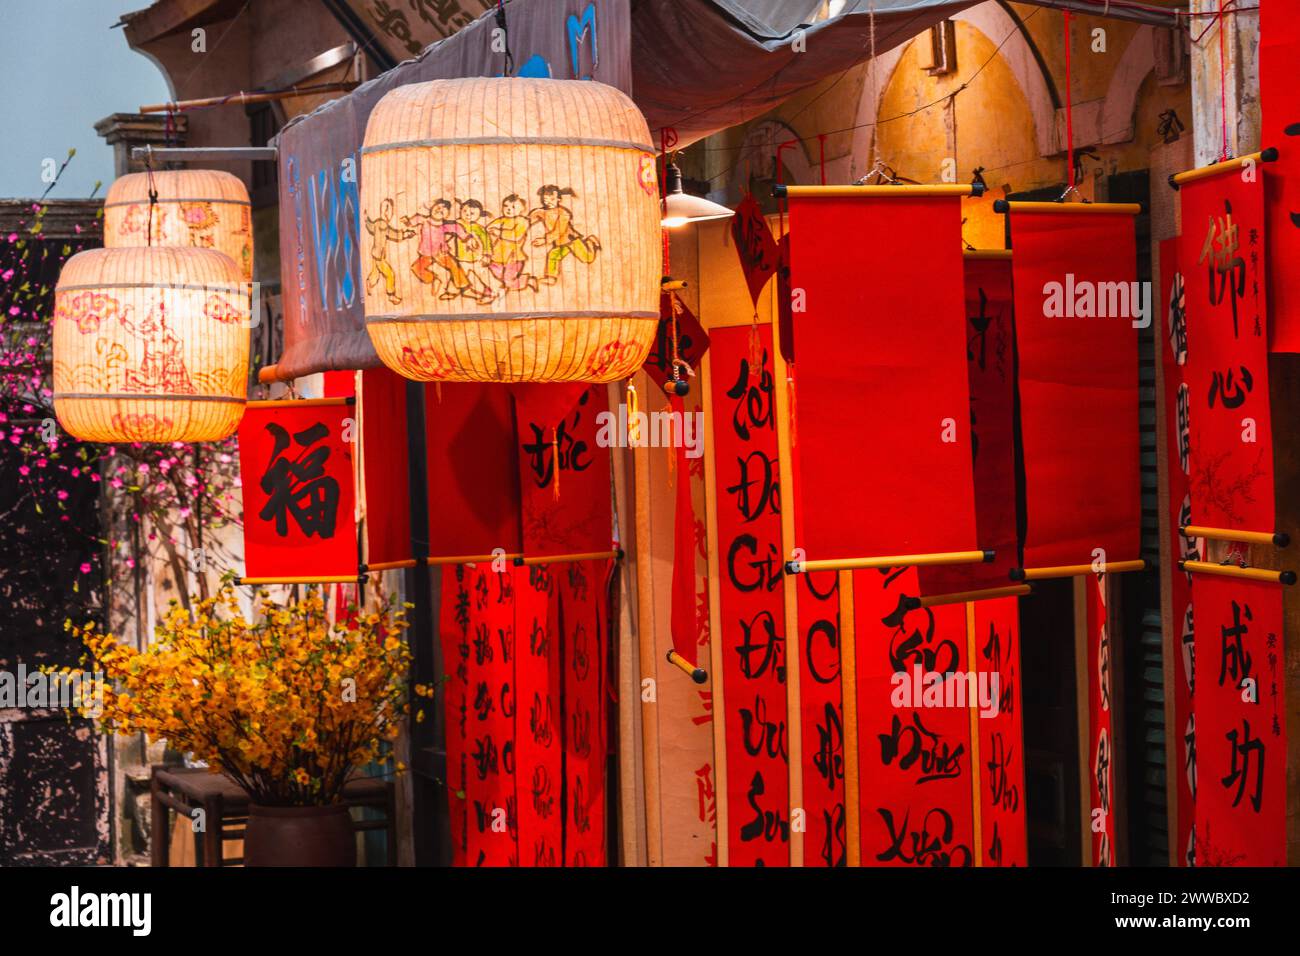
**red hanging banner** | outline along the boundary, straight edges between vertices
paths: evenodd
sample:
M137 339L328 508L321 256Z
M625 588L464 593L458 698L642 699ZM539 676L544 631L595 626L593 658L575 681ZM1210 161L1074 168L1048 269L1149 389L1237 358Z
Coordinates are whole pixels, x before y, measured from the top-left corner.
M517 815L515 761L515 616L513 570L494 571L487 562L471 567L460 565L443 567L440 633L447 678L444 684L449 804L454 866L503 866L516 864Z
M696 368L709 343L708 335L690 309L672 292L661 293L660 309L661 316L655 342L647 356L644 367L651 380L662 388L672 379L674 362L679 359L686 363L686 367L678 366L678 379L689 381L690 371ZM676 349L673 344L674 328L677 336Z
M798 344L797 451L802 460L798 496L803 530L796 544L810 561L977 549L972 476L969 391L966 371L960 200L956 196L833 198L790 197L791 281L798 289L793 307ZM846 251L847 236L888 245L887 253L863 245L855 255ZM844 507L849 493L861 506Z
M1115 740L1111 706L1113 685L1111 655L1104 575L1087 576L1087 664L1089 773L1088 788L1090 803L1088 808L1090 856L1091 865L1101 867L1114 866L1115 824L1114 820Z
M365 512L366 562L371 565L408 560L412 557L410 520L406 397L407 379L381 365L361 372L361 394L358 400Z
M564 866L606 866L605 773L607 750L604 718L606 693L605 668L609 635L607 616L604 612L605 585L612 563L594 560L554 565L558 598L563 674L560 702L563 743L566 817L564 827Z
M1163 325L1155 337L1162 363L1168 515L1171 561L1198 559L1195 541L1182 534L1180 529L1191 523L1189 473L1191 452L1189 421L1191 398L1187 379L1187 338L1184 280L1179 268L1178 238L1163 240L1159 246ZM1176 787L1177 813L1173 822L1176 858L1181 866L1195 864L1192 830L1195 795L1191 770L1194 751L1192 627L1192 583L1190 573L1174 570L1171 574L1170 605L1173 617L1170 623L1175 639L1167 652L1173 657L1173 719L1167 731L1173 740L1176 759L1165 785Z
M1201 674L1195 700L1196 732L1194 778L1197 782L1195 812L1196 863L1205 866L1282 866L1286 864L1287 752L1282 594L1278 585L1201 574L1195 580L1195 646Z
M563 839L565 816L563 801L564 781L561 702L560 636L558 632L558 602L554 601L555 581L550 566L540 565L515 568L515 633L518 647L515 672L515 725L514 748L518 801L518 859L521 866L563 866Z
M488 555L499 549L503 554L518 554L522 549L520 475L511 397L507 389L496 383L447 384L426 386L425 393L429 504L429 555L436 557Z
M1238 530L1273 531L1275 519L1265 288L1264 174L1260 168L1251 179L1236 170L1185 184L1180 191L1182 213L1179 258L1184 277L1187 349L1186 381L1189 387L1191 513L1197 525Z
M351 405L303 402L300 407L250 403L239 427L239 451L244 500L245 578L276 578L310 576L353 576L358 568L354 494L353 447L355 424Z
M1295 69L1300 59L1300 21L1294 9L1277 2L1261 3L1259 33L1259 82L1261 102L1261 140L1264 146L1279 149L1279 160L1267 167L1268 182L1266 191L1267 285L1270 324L1269 343L1274 352L1300 352L1300 291L1293 279L1294 262L1300 261L1300 85L1296 84Z
M516 438L521 491L523 551L532 557L610 551L613 534L609 431L618 426L626 436L626 416L614 416L609 412L606 386L577 384L542 384L514 386Z
M1100 557L1112 562L1138 559L1140 550L1140 515L1138 353L1136 324L1149 320L1150 309L1136 280L1136 251L1133 213L1021 210L1013 203L1010 221L1013 250L1014 311L1017 346L1019 405L1024 472L1025 526L1022 560L1027 568L1091 564Z
M752 194L747 192L731 220L731 233L745 278L752 302L756 304L760 294L770 279L778 272L778 247L761 209Z
M856 657L861 861L864 866L974 866L975 848L971 754L970 682L966 679L968 638L965 605L957 604L907 610L906 598L918 595L916 569L896 568L853 572Z
M713 424L720 576L718 584L725 710L729 863L738 866L789 864L789 786L786 732L786 669L782 575L780 506L770 326L715 328L710 353L710 398ZM751 352L751 334L758 332L757 355Z
M1019 598L1009 597L972 602L975 645L975 666L980 694L988 687L987 700L996 702L992 707L980 707L977 700L981 789L980 801L983 865L1004 867L1028 865L1024 746L1021 707L1021 687Z
M922 594L942 594L1007 585L1009 569L1019 566L1016 502L1017 494L1015 459L1015 352L1010 258L978 258L967 255L964 260L966 334L965 353L970 395L970 416L977 539L981 547L995 550L994 562L953 566L926 566L918 569Z
M803 798L806 821L803 865L813 867L847 866L847 826L845 796L845 749L840 671L841 655L841 629L837 571L820 571L797 575L798 635L799 644Z

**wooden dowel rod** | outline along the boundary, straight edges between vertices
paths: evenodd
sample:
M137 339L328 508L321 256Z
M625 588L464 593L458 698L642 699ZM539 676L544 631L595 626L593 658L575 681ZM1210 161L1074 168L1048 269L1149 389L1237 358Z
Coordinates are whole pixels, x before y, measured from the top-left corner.
M991 550L975 550L971 551L943 552L858 558L791 561L785 564L786 573L794 574L825 570L851 570L925 566L987 563L994 560L995 552Z
M374 563L368 563L361 566L361 570L368 572L375 572L400 569L407 569L417 567L420 562L416 559L406 559L393 561Z
M913 610L926 607L954 604L962 604L996 598L1029 594L1032 589L1027 583L1002 587L908 598L906 604L908 609Z
M674 650L668 650L666 657L669 662L683 671L697 684L703 684L707 682L708 678L707 672L702 668L691 664Z
M1091 564L1029 568L1013 568L1010 572L1011 580L1028 581L1077 576L1098 573ZM1102 573L1119 573L1145 570L1146 561L1136 560L1103 563Z
M519 563L523 555L519 553L503 553L499 554L486 554L464 555L432 556L422 559L423 563L430 566L443 566L448 565L488 563L497 559L508 560L515 564Z
M260 409L289 407L317 407L355 405L355 396L333 397L309 399L289 399L251 400L247 402L247 409Z
M1263 532L1234 530L1195 525L1181 526L1180 531L1184 536L1265 545L1272 545L1278 548L1286 548L1290 542L1289 534L1282 532Z
M1271 583L1277 583L1289 586L1295 584L1297 579L1296 572L1289 570L1280 571L1260 568L1245 568L1229 565L1221 565L1210 562L1187 560L1178 562L1180 569L1194 573L1199 573Z
M623 551L619 549L610 551L562 554L547 556L520 556L513 559L516 566L532 566L557 563L569 563L587 560L614 559L622 560Z
M1008 249L973 249L971 250L964 250L963 255L965 259L976 260L1010 260L1012 257L1012 250Z
M300 96L337 92L349 92L358 86L358 82L348 81L298 88L291 88L282 90L245 93L241 92L224 96L194 99L141 106L139 112L145 114L165 112L176 112L189 109L223 105L239 105L275 101Z
M1170 186L1176 190L1184 184L1241 168L1247 163L1267 163L1277 161L1279 154L1278 148L1267 148L1260 151L1215 163L1210 165L1170 175L1168 181Z
M981 196L985 190L983 184L959 184L842 185L826 186L813 185L803 186L778 184L774 188L774 195L779 198L788 197L810 198L875 197L883 196L896 197L939 196Z
M661 280L661 292L680 291L686 289L688 285L687 280L676 280L666 277Z
M994 212L1005 214L1010 212L1021 213L1042 213L1063 212L1085 214L1122 214L1137 215L1143 210L1139 203L1071 203L1020 201L1012 201L1000 199L994 201Z
M274 364L260 368L257 375L259 384L269 385L280 381L278 373L278 366Z
M349 576L337 575L305 576L293 577L237 577L233 580L236 586L285 585L302 584L359 583L364 583L367 579L365 574L354 574Z

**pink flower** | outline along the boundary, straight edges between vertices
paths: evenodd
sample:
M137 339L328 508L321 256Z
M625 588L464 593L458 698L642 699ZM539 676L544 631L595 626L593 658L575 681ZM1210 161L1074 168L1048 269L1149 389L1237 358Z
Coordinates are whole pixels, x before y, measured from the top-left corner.
M57 493L57 497L59 501L66 500L69 496L67 490L59 490Z
M83 574L89 574L91 570L91 565L87 562L83 562L80 566L80 572Z
M30 474L30 468L25 465L19 467L19 474L25 477Z

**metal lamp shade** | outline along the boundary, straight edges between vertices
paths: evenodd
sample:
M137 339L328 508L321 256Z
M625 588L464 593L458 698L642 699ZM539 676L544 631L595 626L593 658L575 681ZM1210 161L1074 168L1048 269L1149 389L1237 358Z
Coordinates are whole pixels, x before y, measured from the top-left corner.
M56 288L53 333L54 410L61 425L77 439L100 442L133 441L145 442L206 441L228 437L239 423L245 406L249 358L250 298L239 268L229 256L209 249L155 247L98 249L81 252L65 262Z
M662 256L655 158L646 122L633 103L619 91L596 82L503 78L442 80L404 86L389 92L370 114L362 157L362 262L367 330L383 363L414 380L500 382L613 381L640 368L656 334Z
M153 181L157 194L150 231L149 175L144 173L123 175L110 186L104 206L104 242L106 247L173 246L207 248L226 253L238 264L243 279L251 282L253 275L253 243L250 200L243 182L229 173L209 170L154 171Z

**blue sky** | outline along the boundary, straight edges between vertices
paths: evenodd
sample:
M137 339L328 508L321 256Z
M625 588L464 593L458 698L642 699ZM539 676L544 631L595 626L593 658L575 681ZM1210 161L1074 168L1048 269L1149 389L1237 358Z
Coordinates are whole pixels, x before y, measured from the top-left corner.
M5 134L5 148L0 151L0 198L37 198L48 186L41 179L42 161L48 157L61 165L71 147L78 151L49 197L54 198L81 198L89 195L97 179L103 182L97 195L102 196L113 177L112 151L94 131L95 122L114 112L135 112L143 103L164 102L170 98L163 75L152 62L129 48L121 29L111 29L123 13L148 7L150 0L0 0L0 64L4 64L4 93L0 97L0 128Z

